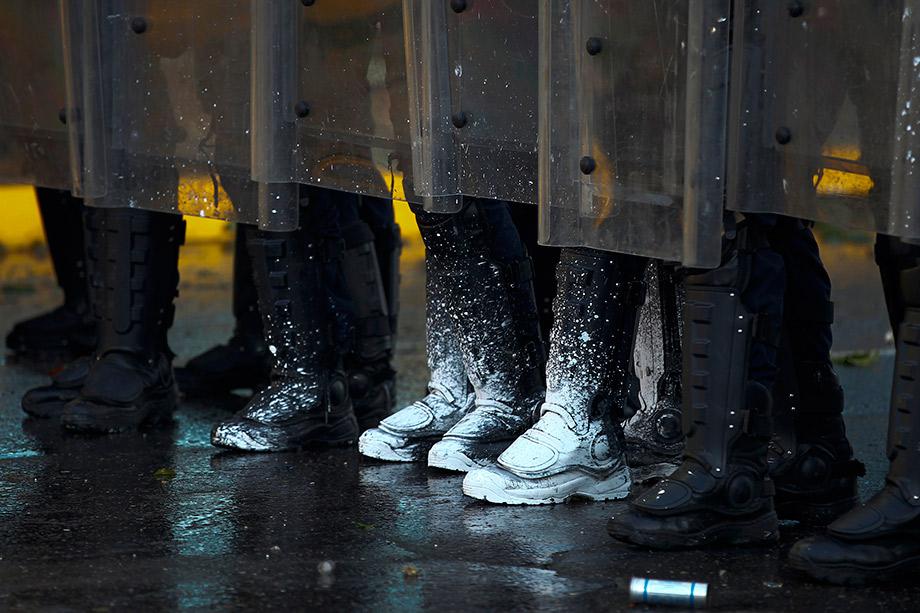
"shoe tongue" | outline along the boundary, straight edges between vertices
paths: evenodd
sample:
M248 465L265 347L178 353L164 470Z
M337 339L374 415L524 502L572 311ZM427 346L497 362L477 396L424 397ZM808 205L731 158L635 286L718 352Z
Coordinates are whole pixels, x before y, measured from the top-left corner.
M545 430L541 424L554 429L562 427L574 432L577 428L577 424L575 420L568 410L560 405L546 402L541 406L541 416L536 425L537 429Z

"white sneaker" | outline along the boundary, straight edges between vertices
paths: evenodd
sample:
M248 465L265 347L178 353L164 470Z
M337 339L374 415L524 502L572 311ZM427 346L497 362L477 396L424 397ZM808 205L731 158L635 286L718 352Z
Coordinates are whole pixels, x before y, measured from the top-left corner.
M435 443L470 411L474 402L474 396L469 394L461 398L455 397L446 387L432 382L429 387L430 393L424 398L384 419L377 427L363 432L358 441L358 449L363 455L380 460L402 462L411 462L424 460L429 450Z
M523 433L532 421L532 414L539 401L539 397L523 402L521 407L514 408L494 400L478 400L473 410L461 420L444 435L443 439L432 447L428 455L428 466L452 471L465 472L493 464L500 454L519 436Z
M464 479L463 491L467 496L495 503L514 504L552 504L576 497L598 501L624 498L629 494L631 480L624 454L615 441L612 446L601 421L596 419L576 419L566 408L556 404L544 403L539 421L521 436L499 457L496 465L471 471Z

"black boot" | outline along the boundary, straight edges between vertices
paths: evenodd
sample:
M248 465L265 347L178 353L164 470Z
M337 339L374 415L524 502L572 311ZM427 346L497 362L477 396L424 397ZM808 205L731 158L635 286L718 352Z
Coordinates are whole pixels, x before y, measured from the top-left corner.
M844 403L843 389L830 362L790 362L796 381L787 384L778 383L774 390L774 414L776 418L770 450L770 474L776 488L775 505L778 516L782 519L798 521L806 525L825 526L854 507L858 503L857 478L865 473L865 467L853 458L852 449L846 437L842 414Z
M374 427L394 409L396 373L392 366L393 353L395 344L395 332L399 277L398 266L400 243L398 225L388 245L376 245L375 238L363 221L342 229L346 244L343 266L348 291L354 310L355 337L352 350L346 358L349 391L361 431Z
M289 233L274 233L253 229L249 245L265 335L273 361L270 385L256 394L244 409L231 419L216 426L212 434L212 443L217 446L247 451L279 451L317 445L347 444L358 438L358 428L348 393L346 377L333 346L333 317L330 285L340 282L342 242L314 238L302 228Z
M781 260L770 251L756 227L738 229L737 247L731 246L724 264L717 269L687 277L683 341L683 429L686 439L683 462L672 475L638 496L627 511L610 519L608 530L612 537L637 545L662 549L709 546L772 543L778 539L778 522L772 501L773 487L767 473L767 448L772 430L770 420L771 395L768 386L754 377L770 380L775 363L775 347L778 342L783 282ZM751 313L754 307L764 309L763 313Z
M903 252L890 260L879 258L889 310L896 325L897 351L889 414L888 451L890 466L884 487L864 505L854 509L829 525L826 535L804 539L794 545L789 554L790 565L817 579L839 584L856 585L892 579L920 569L920 375L920 256L915 248L881 236L878 244Z
M783 341L779 357L780 367L774 390L774 432L770 456L770 473L776 487L775 506L780 519L796 520L807 525L826 525L853 507L858 501L856 486L857 478L865 470L854 458L843 419L844 395L830 359L832 341L833 305L831 301L831 282L820 256L819 248L809 224L784 217L770 232L770 245L783 257L786 280L783 325Z
M65 406L61 421L69 429L91 432L114 432L133 429L146 422L152 422L169 417L177 406L177 391L171 365L172 355L167 342L167 333L174 316L174 300L177 294L179 249L184 240L184 222L179 216L132 209L86 209L87 262L89 269L93 313L97 321L99 340L95 358L77 397Z
M225 344L219 345L189 360L184 368L176 368L176 377L181 391L189 397L206 397L224 394L236 389L249 389L256 391L268 385L271 362L264 338L250 259L246 246L246 238L251 226L237 225L234 249L233 284L233 310L235 325L233 334Z
M82 229L83 204L81 200L62 190L35 188L47 244L58 284L64 295L64 303L51 311L16 324L6 338L6 346L15 353L42 360L70 360L93 351L96 340L96 328L89 311L89 304L84 261L84 239Z
M683 303L683 296L676 269L660 262L654 262L650 274L657 282L657 318L661 333L661 350L664 368L657 382L654 405L646 407L637 406L636 410L624 425L627 457L637 480L663 475L677 467L684 442L681 430L681 376L680 313ZM638 385L638 379L632 378Z

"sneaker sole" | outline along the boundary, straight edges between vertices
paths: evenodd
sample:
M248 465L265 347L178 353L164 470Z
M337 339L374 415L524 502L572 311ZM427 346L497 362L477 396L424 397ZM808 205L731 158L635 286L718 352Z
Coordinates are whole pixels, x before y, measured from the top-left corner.
M524 497L516 496L503 489L484 483L468 484L464 479L463 488L463 493L470 497L496 504L517 505L546 505L562 503L574 499L583 499L596 502L626 498L630 494L631 482L628 469L614 474L600 482L596 482L589 492L580 489L564 494L552 495L544 497Z
M430 439L423 439L411 444L400 446L390 444L380 439L361 436L358 441L358 449L361 454L372 459L391 462L402 462L407 463L424 461L430 449L439 439L438 437Z
M336 421L327 423L308 424L302 427L302 431L291 435L283 434L266 444L250 436L246 431L242 429L232 433L232 439L219 439L212 435L211 442L214 446L222 448L245 452L262 453L293 451L302 449L335 447L352 445L358 437L357 423L353 415L348 415Z

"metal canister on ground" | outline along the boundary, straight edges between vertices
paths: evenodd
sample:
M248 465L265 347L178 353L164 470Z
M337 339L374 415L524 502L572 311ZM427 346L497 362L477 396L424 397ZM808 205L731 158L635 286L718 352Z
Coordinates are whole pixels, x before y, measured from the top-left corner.
M697 609L706 608L709 604L708 583L661 580L635 577L630 580L629 598L631 603L676 606Z

